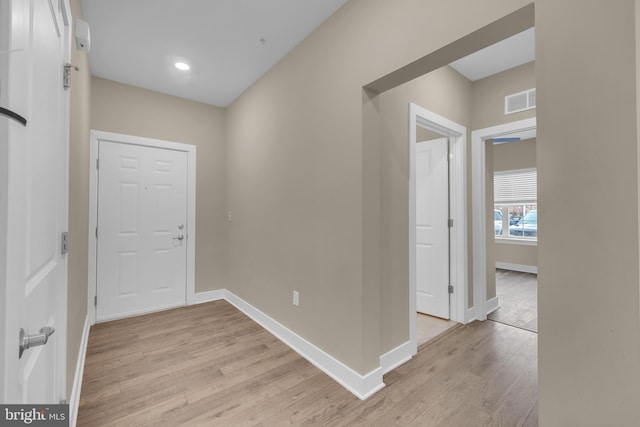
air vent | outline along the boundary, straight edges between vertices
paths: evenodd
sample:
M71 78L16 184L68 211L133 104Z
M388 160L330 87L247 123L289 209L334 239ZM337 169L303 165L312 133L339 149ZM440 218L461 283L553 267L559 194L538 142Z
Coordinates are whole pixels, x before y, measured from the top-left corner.
M505 115L511 114L536 108L536 89L534 88L529 90L514 94L506 96L505 99Z

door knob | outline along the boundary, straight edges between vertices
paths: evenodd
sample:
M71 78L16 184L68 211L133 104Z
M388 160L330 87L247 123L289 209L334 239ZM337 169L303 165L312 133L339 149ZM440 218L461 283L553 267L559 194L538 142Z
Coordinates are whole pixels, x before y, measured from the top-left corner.
M56 330L52 327L42 327L38 333L40 334L26 335L24 329L20 328L19 337L19 358L21 358L24 351L30 348L38 346L45 345L48 341L49 336L53 334Z
M183 241L182 240L184 239L184 235L180 234L182 235L177 235L179 236L172 238L175 240Z

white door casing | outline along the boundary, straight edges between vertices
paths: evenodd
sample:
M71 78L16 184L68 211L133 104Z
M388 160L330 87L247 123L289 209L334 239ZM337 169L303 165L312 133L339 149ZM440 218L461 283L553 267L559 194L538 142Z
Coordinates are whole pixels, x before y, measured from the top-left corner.
M2 383L0 398L4 403L57 403L66 397L66 333L67 261L61 250L62 233L68 228L68 151L69 95L63 88L63 64L68 62L70 51L70 8L67 0L30 1L26 0L8 0L2 2L0 38L5 38L0 45L0 78L2 85L0 92L0 105L27 118L27 126L2 117L0 144L5 144L6 174L0 175L0 185L5 199L0 205L0 215L6 236L2 253L4 257L0 292L4 293L2 304ZM45 345L27 349L19 359L19 329L29 335L37 334L44 326L56 329Z
M449 319L449 232L448 221L449 217L448 146L448 138L442 138L418 143L416 149L416 265L417 311L434 316Z
M409 295L408 326L409 340L407 344L407 357L417 354L416 319L417 304L416 268L416 163L417 127L425 128L450 139L449 179L450 185L450 216L453 221L453 226L450 230L450 283L453 287L453 293L450 297L450 319L464 324L473 320L472 311L467 308L468 293L467 244L467 197L466 174L466 128L444 117L425 109L414 103L409 103L408 141L409 161L409 205L408 209L409 259Z
M187 152L104 140L99 142L98 199L97 302L97 321L104 321L184 305L186 301L187 266L187 242L190 225L187 219L187 181L188 157Z

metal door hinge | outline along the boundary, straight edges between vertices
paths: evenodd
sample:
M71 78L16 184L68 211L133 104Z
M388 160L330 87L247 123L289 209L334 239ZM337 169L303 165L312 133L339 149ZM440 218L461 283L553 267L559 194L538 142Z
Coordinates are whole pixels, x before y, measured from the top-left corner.
M99 158L96 158L96 169L99 169Z
M65 254L68 253L68 232L63 232L61 236L61 254Z
M448 222L448 226L449 228L453 228L454 224L453 219L449 219Z
M72 69L79 70L79 68L69 63L65 63L63 66L63 86L65 90L69 89L71 85L71 73Z
M98 236L98 227L96 227L95 230L95 237L97 240Z
M94 306L97 306L97 296L98 295L94 296Z
M68 64L64 64L63 69L63 87L65 90L70 88L71 72L72 65L67 63Z
M453 294L454 292L454 287L451 285L449 285L448 288L448 292L449 294Z

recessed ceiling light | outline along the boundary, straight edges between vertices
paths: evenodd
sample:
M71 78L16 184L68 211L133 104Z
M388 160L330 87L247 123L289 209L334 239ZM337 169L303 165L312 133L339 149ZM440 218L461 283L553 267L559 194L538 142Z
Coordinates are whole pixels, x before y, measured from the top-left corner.
M182 62L177 62L176 64L175 62L175 67L180 70L184 71L188 71L190 68L191 67L187 64Z

